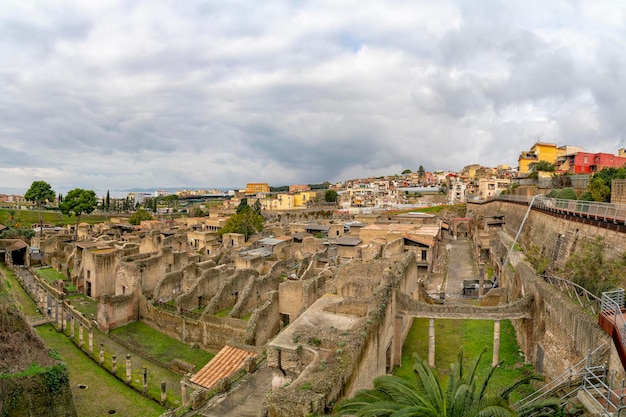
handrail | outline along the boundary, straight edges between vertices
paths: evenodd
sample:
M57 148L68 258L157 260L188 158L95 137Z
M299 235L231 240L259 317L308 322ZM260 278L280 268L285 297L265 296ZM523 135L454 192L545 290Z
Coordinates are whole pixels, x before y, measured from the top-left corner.
M602 293L601 313L610 313L613 317L613 327L618 330L622 346L626 351L626 321L624 317L623 311L625 304L625 293L624 288L612 291Z
M560 290L567 293L569 297L573 299L575 298L579 305L585 309L596 315L600 313L601 309L602 300L598 297L581 286L569 280L559 277L544 275L540 276L547 282L555 286L558 286Z
M593 352L589 352L585 357L566 371L549 382L536 391L524 398L518 401L511 406L515 410L519 410L526 406L549 396L554 392L560 389L567 388L574 386L573 390L565 394L561 399L567 399L580 389L580 383L576 384L579 377L582 382L586 374L593 368L592 364L603 357L608 349L607 345L599 345Z
M626 225L626 205L588 201L551 198L543 195L537 195L532 197L504 194L495 197L497 200L528 204L530 205L531 201L534 208L562 214L568 214L573 216L607 222L612 222L615 224L622 224Z

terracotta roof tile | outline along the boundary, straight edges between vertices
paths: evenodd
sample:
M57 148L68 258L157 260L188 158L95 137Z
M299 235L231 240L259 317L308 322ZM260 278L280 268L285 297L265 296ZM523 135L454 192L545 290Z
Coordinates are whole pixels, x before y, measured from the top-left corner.
M227 377L235 373L243 367L247 356L255 356L255 353L247 350L227 345L219 351L217 355L190 379L190 381L207 389L213 388L221 378Z

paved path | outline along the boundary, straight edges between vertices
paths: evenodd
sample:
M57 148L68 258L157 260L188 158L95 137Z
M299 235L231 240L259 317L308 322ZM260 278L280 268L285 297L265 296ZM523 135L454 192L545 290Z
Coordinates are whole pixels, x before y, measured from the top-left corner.
M226 396L212 401L205 407L201 410L195 411L193 415L200 415L206 417L258 417L264 403L266 394L272 389L272 382L277 378L281 379L282 375L278 370L266 367L262 367L254 375L240 386Z
M458 299L462 298L462 288L463 280L478 279L478 268L472 250L472 241L466 238L460 238L456 240L446 239L440 244L439 249L438 261L434 271L439 273L434 274L428 286L428 293L435 297L441 292L445 292L446 299Z
M450 241L451 249L449 253L449 259L447 272L447 281L445 286L446 298L462 298L463 280L467 280L478 279L478 275L476 263L472 251L472 241L468 239L459 239Z

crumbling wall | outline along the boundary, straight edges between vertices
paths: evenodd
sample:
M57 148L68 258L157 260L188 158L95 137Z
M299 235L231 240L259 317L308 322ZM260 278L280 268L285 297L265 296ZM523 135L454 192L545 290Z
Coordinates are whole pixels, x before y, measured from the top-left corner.
M526 361L542 371L550 379L562 374L592 351L602 345L613 347L612 339L598 325L597 316L590 316L565 293L541 279L528 264L522 262L515 265L514 275L506 278L510 285L508 295L510 303L528 294L533 295L532 320L512 320L519 344L525 354ZM620 380L626 377L614 347L611 354L611 362L620 364L613 368ZM506 268L507 274L512 274L511 268Z
M139 301L136 294L130 294L113 296L104 294L98 304L97 316L98 328L105 333L113 329L127 324L138 319L139 315Z
M250 345L259 347L264 345L275 335L279 332L281 324L277 291L273 291L268 294L269 300L254 311L248 323L246 334L244 339L244 343Z
M383 248L382 251L382 256L386 258L392 258L393 256L402 255L404 252L404 239L401 237L388 242Z
M207 305L204 314L208 315L212 315L229 307L233 307L236 303L239 295L244 289L249 280L257 277L259 273L255 270L248 269L246 270L238 270L231 276L225 279L220 279L219 288L216 293L211 299Z

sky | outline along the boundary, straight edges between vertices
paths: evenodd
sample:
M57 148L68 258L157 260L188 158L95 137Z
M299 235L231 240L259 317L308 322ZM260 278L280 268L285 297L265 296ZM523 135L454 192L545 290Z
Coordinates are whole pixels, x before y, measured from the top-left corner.
M94 189L243 187L250 182L266 182L272 185L307 184L400 173L405 169L458 170L469 164L517 166L518 155L538 141L583 147L586 151L614 153L626 143L626 3L620 1L458 0L372 1L366 0L274 1L57 0L53 1L0 0L0 189L26 189L37 179L50 183L55 190Z

